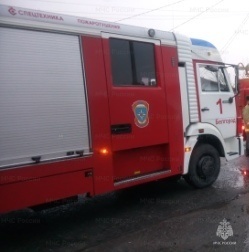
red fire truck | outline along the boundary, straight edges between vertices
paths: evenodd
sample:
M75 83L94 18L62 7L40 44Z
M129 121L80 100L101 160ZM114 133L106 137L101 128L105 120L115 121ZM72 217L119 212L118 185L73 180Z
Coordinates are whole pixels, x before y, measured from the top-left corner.
M0 11L0 187L0 213L31 207L79 195L93 196L173 176L183 176L194 187L201 188L211 185L218 177L220 169L220 156L230 160L242 155L243 141L238 125L234 93L226 68L234 66L223 63L217 49L209 42L197 39L192 39L176 33L64 15L7 6L1 6Z
M246 67L242 64L244 63L239 63L238 66L238 70L243 73L242 74L239 79L239 87L240 91L236 97L237 112L238 122L241 126L237 126L242 128L244 144L245 146L246 136L245 129L242 117L242 111L247 102L246 99L247 96L249 96L249 64L246 65ZM249 175L249 171L246 166L241 169L241 172L244 177L248 177Z

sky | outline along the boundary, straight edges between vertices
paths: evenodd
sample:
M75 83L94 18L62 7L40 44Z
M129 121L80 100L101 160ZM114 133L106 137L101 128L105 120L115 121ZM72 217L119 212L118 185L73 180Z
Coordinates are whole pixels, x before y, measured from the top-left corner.
M174 32L181 33L189 37L203 39L208 41L215 45L220 52L224 62L235 64L242 63L246 66L249 62L249 4L247 0L210 0L208 1L198 0L125 0L33 0L0 0L0 4L58 13L91 18L125 24L134 25Z

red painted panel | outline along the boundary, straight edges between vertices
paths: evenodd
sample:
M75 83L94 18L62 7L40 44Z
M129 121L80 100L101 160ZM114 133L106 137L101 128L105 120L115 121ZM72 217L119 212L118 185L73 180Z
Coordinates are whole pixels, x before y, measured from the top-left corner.
M96 194L102 193L113 190L113 174L112 161L111 146L110 123L108 100L104 64L102 45L101 39L93 37L82 37L83 53L84 62L85 68L88 97L90 117L92 146L94 154L94 188ZM102 148L106 148L110 153L106 155L101 155L100 152Z
M174 47L170 47L162 46L161 48L163 57L164 75L165 81L165 85L167 104L167 114L169 137L169 147L170 167L172 172L176 172L180 173L182 172L184 151L184 140L182 114L182 106L184 106L181 101L180 88L179 82L178 63L177 49Z
M47 176L50 176L58 174L78 171L83 169L87 169L93 166L93 157L83 157L81 158L75 158L64 160L37 164L24 166L20 167L15 167L7 169L0 170L0 185L11 183L13 183L35 179Z
M114 165L115 169L114 174L115 180L128 179L134 176L138 176L139 175L148 173L159 170L169 170L169 158L168 145L160 145L156 146L152 146L134 149L120 151L113 153Z
M0 213L4 213L10 211L49 202L79 194L88 193L93 194L93 177L85 177L85 171L82 170L77 172L67 173L62 174L48 177L39 178L32 180L16 183L5 184L0 186Z

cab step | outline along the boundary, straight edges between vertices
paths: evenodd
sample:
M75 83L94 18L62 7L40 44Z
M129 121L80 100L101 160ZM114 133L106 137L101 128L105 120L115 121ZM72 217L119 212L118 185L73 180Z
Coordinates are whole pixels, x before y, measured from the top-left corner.
M240 154L237 152L228 152L227 154L230 156Z

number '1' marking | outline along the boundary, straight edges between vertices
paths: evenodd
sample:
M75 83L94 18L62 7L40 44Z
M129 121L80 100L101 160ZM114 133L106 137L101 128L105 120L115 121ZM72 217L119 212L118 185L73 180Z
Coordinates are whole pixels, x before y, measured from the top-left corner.
M222 107L222 102L221 98L216 102L217 106L218 104L220 109L220 114L224 113L223 112Z

